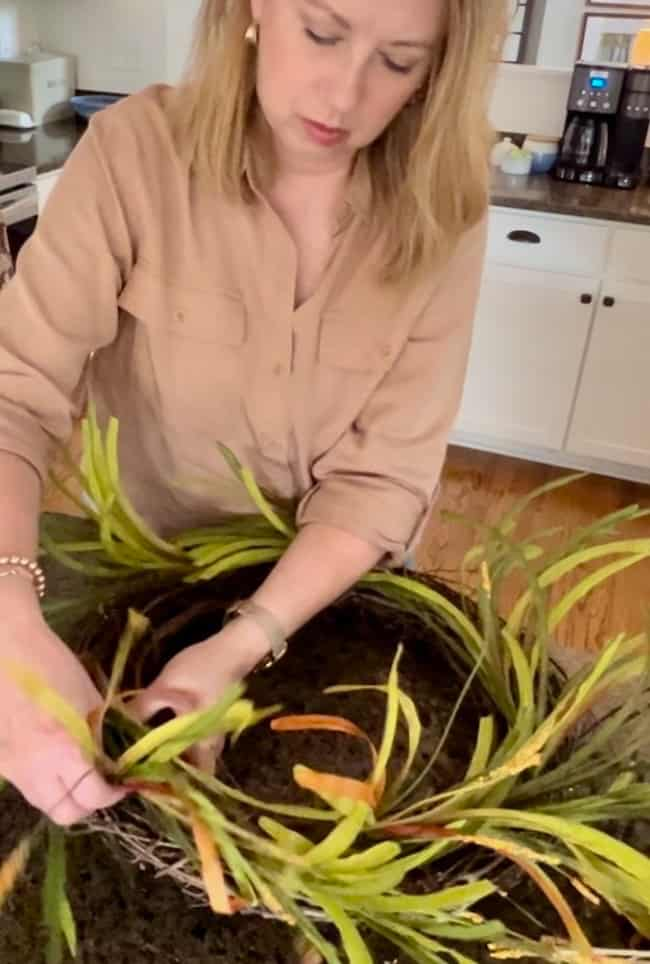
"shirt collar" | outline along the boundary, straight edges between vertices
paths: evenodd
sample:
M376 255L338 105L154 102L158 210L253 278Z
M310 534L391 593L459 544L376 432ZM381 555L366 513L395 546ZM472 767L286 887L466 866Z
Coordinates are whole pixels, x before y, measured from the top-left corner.
M344 209L342 213L342 221L346 223L350 215L363 218L369 214L372 195L372 182L367 149L358 152L353 162L344 199ZM259 198L265 198L259 171L262 157L270 150L267 143L268 133L265 125L253 122L245 143L242 160L242 174L253 194Z

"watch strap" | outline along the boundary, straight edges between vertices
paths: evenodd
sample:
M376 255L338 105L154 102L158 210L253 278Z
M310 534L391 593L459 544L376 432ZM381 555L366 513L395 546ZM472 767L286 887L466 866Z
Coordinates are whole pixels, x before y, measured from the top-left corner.
M255 668L255 671L266 669L274 665L287 653L288 643L284 630L279 621L269 610L252 600L243 600L235 603L226 610L227 621L237 616L252 618L264 632L269 642L270 651Z

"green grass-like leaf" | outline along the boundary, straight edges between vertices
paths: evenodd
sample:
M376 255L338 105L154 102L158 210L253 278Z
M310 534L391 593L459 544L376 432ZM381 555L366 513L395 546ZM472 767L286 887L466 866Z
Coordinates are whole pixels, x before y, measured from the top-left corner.
M64 832L59 828L50 825L48 832L48 844L46 862L46 871L43 886L42 899L43 917L47 930L46 958L47 964L60 964L63 959L64 939L71 956L76 956L77 940L76 929L72 912L66 893L66 869Z

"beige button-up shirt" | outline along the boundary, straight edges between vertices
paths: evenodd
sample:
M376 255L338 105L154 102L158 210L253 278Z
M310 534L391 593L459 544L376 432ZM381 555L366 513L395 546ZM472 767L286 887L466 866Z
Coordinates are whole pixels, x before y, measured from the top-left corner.
M227 444L273 496L295 502L299 526L316 522L347 530L382 549L397 563L418 536L436 491L450 429L460 401L484 252L484 224L468 232L448 266L405 292L379 286L373 278L379 247L360 243L362 215L357 213L346 228L316 294L294 311L296 252L287 230L259 190L250 204L231 202L189 174L175 150L165 105L170 89L155 86L97 115L65 167L34 233L20 255L16 275L0 294L0 448L23 457L45 477L52 441L69 438L72 422L91 394L101 415L113 414L120 420L120 459L124 484L138 511L162 533L207 523L227 513L251 510L251 505L227 472L215 442Z

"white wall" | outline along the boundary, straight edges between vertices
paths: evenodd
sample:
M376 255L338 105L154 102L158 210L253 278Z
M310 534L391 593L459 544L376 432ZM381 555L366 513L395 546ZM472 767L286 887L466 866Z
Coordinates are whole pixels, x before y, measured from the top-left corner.
M536 63L540 66L569 68L575 61L585 4L585 0L547 0Z
M78 87L82 89L129 93L155 82L175 82L181 77L191 46L194 21L202 0L109 0L37 0L29 0L39 5L40 41L45 48L75 54L78 62Z
M165 0L167 47L166 80L170 83L176 83L182 76L192 45L195 19L199 12L203 0Z
M37 20L36 13L38 0L0 0L0 56L14 56L21 50L31 46L37 39Z
M165 78L166 29L164 12L159 0L84 0L40 0L39 26L41 43L45 49L76 54L78 69L78 88L128 93Z

